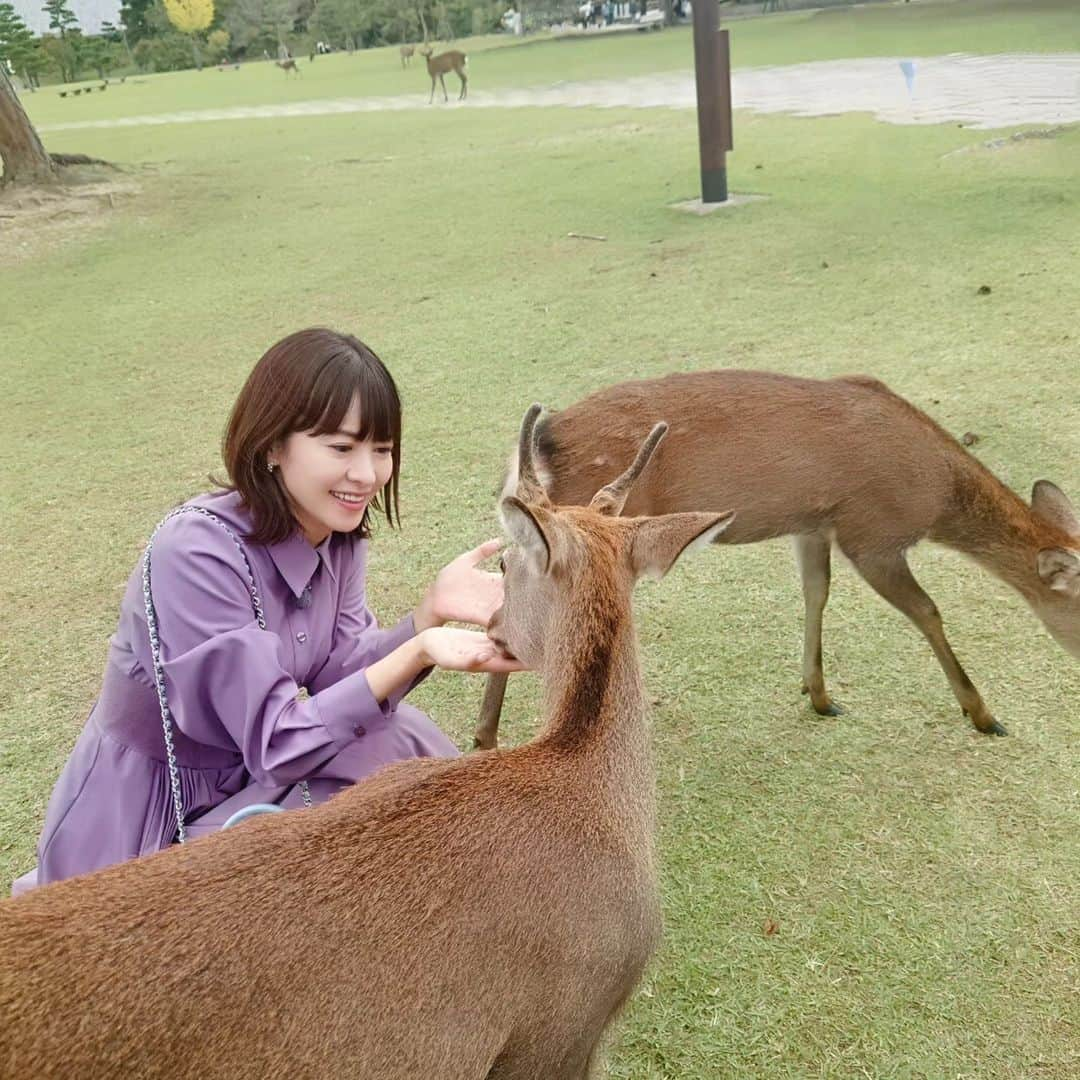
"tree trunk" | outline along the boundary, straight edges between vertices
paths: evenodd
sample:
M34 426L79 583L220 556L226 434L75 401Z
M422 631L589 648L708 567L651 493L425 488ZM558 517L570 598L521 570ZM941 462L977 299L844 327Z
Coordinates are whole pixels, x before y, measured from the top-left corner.
M0 64L0 158L3 164L3 184L51 183L57 180L56 171L35 130L25 113L11 83L4 66Z

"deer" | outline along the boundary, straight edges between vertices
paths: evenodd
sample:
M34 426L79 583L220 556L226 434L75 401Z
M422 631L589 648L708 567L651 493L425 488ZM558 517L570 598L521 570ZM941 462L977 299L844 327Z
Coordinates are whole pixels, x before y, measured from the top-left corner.
M844 710L828 693L823 669L822 624L830 589L832 550L835 544L871 588L909 619L927 639L961 709L981 734L1007 735L952 652L938 608L910 571L906 552L924 538L957 550L1015 589L1065 651L1080 659L1080 520L1065 494L1047 479L1035 482L1029 506L934 421L879 380L861 374L822 381L752 370L714 370L623 383L600 391L538 422L535 464L550 498L557 505L582 503L596 477L630 454L635 438L662 414L672 429L627 504L630 514L658 514L739 505L739 521L717 539L720 544L744 544L791 535L805 604L801 689L818 715L837 716ZM506 676L489 675L473 743L480 748L495 747ZM518 467L511 458L508 484Z
M276 66L279 66L287 76L290 71L294 72L298 77L302 74L297 65L295 59L291 58L275 61Z
M543 726L532 741L513 749L395 763L317 807L261 816L222 832L0 902L0 1075L44 1078L169 1075L173 1080L326 1075L405 1080L417 1078L585 1080L596 1067L602 1038L629 997L660 940L661 920L654 846L655 785L646 702L631 612L631 590L642 573L660 577L689 549L708 543L733 520L733 513L687 513L632 519L618 514L665 430L659 423L645 439L630 468L597 490L588 507L553 507L537 480L529 456L538 405L522 422L517 489L500 502L510 546L503 551L505 601L487 628L493 653L511 655L540 672L545 702Z
M429 104L433 103L436 77L438 78L444 93L444 101L448 101L444 78L445 74L452 71L461 79L461 88L458 100L464 100L467 95L467 77L466 73L467 55L460 51L454 49L433 57L431 46L424 46L418 50L426 59L427 69L432 81L431 95L429 97Z
M411 61L415 51L415 45L409 44L404 44L400 46L400 54L402 69L406 68Z

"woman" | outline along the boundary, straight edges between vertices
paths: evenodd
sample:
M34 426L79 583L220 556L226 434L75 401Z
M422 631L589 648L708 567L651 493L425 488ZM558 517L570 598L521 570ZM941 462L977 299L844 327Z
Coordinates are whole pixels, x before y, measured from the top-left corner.
M151 542L148 570L157 642L187 837L213 832L237 810L257 802L301 806L304 783L317 803L389 762L415 756L454 756L456 748L425 715L401 700L432 666L465 671L515 670L482 632L444 627L449 620L485 626L502 599L501 577L476 568L500 546L495 540L461 556L441 571L415 611L391 629L380 629L365 603L365 567L371 512L382 512L392 526L397 515L401 412L395 383L379 359L355 337L311 328L291 335L272 347L255 366L234 404L222 450L230 482L222 491L195 498L162 525ZM155 851L172 843L178 832L140 561L128 583L100 694L51 797L39 846L39 868L15 883L16 892ZM256 597L266 628L257 619Z

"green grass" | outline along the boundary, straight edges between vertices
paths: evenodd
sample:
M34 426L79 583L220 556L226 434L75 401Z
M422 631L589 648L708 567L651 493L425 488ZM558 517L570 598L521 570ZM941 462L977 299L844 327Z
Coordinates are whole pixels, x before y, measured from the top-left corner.
M741 67L870 56L936 55L950 53L1060 52L1080 49L1080 20L1074 0L957 0L951 3L837 8L729 21L733 65ZM317 58L313 64L300 57L302 77L288 76L269 63L253 63L219 73L215 68L164 75L140 75L89 96L59 98L56 87L28 96L27 107L35 123L45 125L209 108L286 103L329 98L428 94L431 85L421 57L403 71L396 46ZM687 26L656 33L637 33L596 40L526 40L522 45L500 35L458 42L469 54L470 89L484 91L564 81L621 77L692 68L692 33ZM457 79L451 75L447 88L457 88Z
M1080 498L1077 347L1080 130L990 150L969 130L883 126L861 116L806 120L738 115L731 185L770 199L705 218L682 216L667 204L697 193L695 117L666 110L424 111L55 133L48 144L130 163L143 192L82 234L60 221L8 251L3 267L0 603L0 881L27 868L50 788L94 698L124 582L152 525L172 503L204 488L231 399L260 351L283 334L314 322L352 329L377 349L397 376L407 405L402 533L380 533L373 550L371 601L386 619L406 609L441 562L495 531L493 490L524 407L535 399L557 407L616 379L729 364L821 376L864 370L884 379L955 432L978 432L977 455L1021 492L1046 475ZM613 1043L612 1077L1073 1078L1080 1065L1078 669L1012 592L947 550L917 549L914 569L941 608L959 656L1012 737L985 739L962 718L924 641L841 564L826 617L826 669L846 716L817 720L797 692L802 603L786 543L713 551L639 591L637 608L647 682L654 699L666 940ZM414 696L464 747L482 691L479 679L440 675ZM499 50L521 58L523 82L562 79L561 56L637 45L634 40ZM793 57L815 17L741 22L736 37L768 27L777 59ZM539 706L534 679L520 677L508 695L506 739L527 738ZM158 112L191 107L195 74L149 80ZM931 45L966 31L959 6L924 33ZM831 17L901 19L904 6ZM569 231L608 236L606 243L570 239ZM106 108L112 91L82 102Z

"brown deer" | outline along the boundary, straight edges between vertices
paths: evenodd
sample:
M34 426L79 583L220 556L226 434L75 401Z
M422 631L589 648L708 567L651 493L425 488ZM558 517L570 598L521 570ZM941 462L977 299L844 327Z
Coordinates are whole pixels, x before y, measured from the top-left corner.
M302 74L297 65L295 59L289 58L275 61L276 66L280 67L287 76L290 71L294 72L298 77Z
M400 46L400 56L403 69L410 63L415 51L415 45L409 44L404 44Z
M859 376L820 381L754 371L720 370L614 385L538 423L537 469L554 504L581 504L600 475L631 455L635 440L661 415L671 422L671 431L628 503L628 514L657 514L738 505L739 519L718 541L739 545L792 534L804 592L805 618L802 682L815 711L826 716L841 712L826 690L822 658L822 619L829 592L831 548L834 542L869 585L913 622L929 642L964 713L981 733L1006 734L960 665L946 637L937 607L910 572L905 552L924 538L957 549L1018 590L1057 641L1072 655L1080 658L1080 521L1065 495L1048 480L1035 483L1030 507L930 418L874 378ZM506 677L490 676L475 737L478 747L494 747Z
M232 830L0 902L0 1076L87 1078L169 1076L172 1080L320 1075L389 1080L422 1078L584 1080L601 1036L631 993L659 939L660 920L653 847L654 782L646 708L631 616L631 590L638 574L662 575L694 541L707 542L731 521L731 514L697 513L633 520L617 514L663 432L662 424L647 439L630 470L597 493L590 507L552 508L528 461L537 405L525 417L518 491L501 502L504 524L515 545L505 553L505 603L492 621L491 639L542 673L546 718L538 738L519 748L452 759L416 759L390 767L314 809L261 817Z
M424 46L418 50L426 59L427 69L432 81L431 95L429 97L429 105L433 102L436 78L438 78L444 93L444 101L448 101L444 78L445 74L452 71L461 79L461 88L458 100L464 100L467 96L467 78L465 69L467 64L467 55L461 51L453 50L433 56L431 46Z

